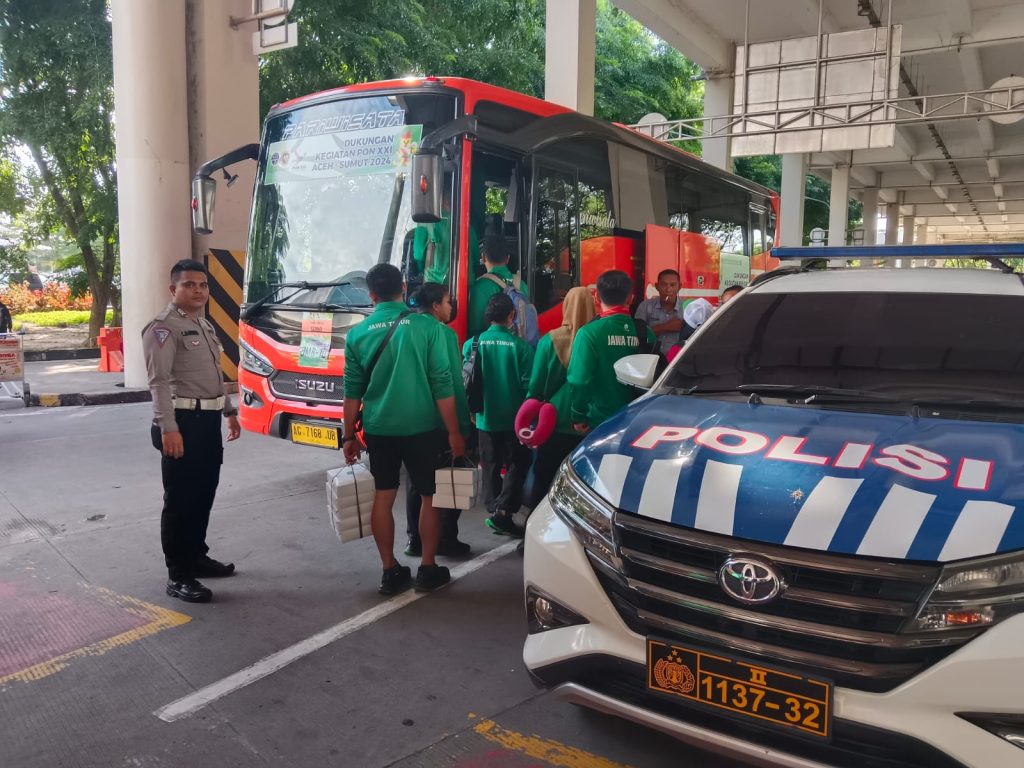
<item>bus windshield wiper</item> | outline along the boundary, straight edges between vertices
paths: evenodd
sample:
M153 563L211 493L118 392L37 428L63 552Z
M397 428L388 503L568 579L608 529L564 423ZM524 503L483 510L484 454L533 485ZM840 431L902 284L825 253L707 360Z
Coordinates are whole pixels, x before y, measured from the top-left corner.
M806 395L802 402L806 404L829 401L863 401L886 402L899 402L898 398L867 390L844 388L810 384L779 384L765 383L763 384L745 384L737 386L736 391L745 393Z
M248 305L241 315L242 319L247 319L260 309L268 305L281 289L290 288L296 289L278 301L273 302L274 306L283 304L304 290L351 285L350 281L341 280L321 282L298 281L281 283L276 285L264 296L252 304Z

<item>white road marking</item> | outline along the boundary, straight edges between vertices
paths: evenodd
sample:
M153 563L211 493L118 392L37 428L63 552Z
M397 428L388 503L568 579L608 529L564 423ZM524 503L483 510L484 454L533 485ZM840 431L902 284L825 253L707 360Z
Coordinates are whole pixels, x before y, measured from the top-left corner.
M428 595L410 590L295 644L270 655L231 675L195 691L153 712L155 716L166 722L173 722L191 715L213 702L255 682L316 651L379 620ZM511 540L451 569L452 582L468 575L514 551L519 542Z

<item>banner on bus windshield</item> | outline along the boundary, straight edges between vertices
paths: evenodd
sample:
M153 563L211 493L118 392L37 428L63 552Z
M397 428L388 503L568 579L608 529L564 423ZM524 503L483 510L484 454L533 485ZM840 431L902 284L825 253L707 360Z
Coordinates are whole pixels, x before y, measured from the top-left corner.
M399 126L333 133L274 142L268 146L264 184L272 184L330 179L341 177L382 173L394 173L409 167L412 155L420 145L422 125L403 125Z

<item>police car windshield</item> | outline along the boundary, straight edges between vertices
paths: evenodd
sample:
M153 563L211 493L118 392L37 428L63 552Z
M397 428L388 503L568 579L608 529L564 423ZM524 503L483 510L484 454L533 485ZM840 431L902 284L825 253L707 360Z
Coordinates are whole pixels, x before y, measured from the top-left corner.
M754 292L736 300L684 349L663 385L663 391L752 391L786 397L782 390L803 391L853 390L903 402L978 402L1016 406L1024 403L1024 350L1019 329L1024 327L1024 297L895 292L761 293ZM863 397L864 405L871 406L873 398Z
M411 219L411 198L406 180L413 154L424 135L455 118L456 103L453 95L418 92L355 97L306 106L269 118L264 134L254 200L246 277L245 302L251 304L271 295L268 301L304 307L363 307L371 304L365 285L365 273L377 262L400 264L404 252L411 249L416 226ZM307 291L274 293L277 287L300 283L336 285Z

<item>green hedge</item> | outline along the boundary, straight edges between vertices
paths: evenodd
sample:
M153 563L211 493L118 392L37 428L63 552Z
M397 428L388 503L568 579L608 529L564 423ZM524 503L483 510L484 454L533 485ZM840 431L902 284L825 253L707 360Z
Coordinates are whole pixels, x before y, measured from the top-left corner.
M53 327L63 327L88 324L90 316L90 311L64 310L58 311L26 313L14 316L14 330L20 330L25 323L36 326ZM108 310L105 321L106 325L112 321L112 311Z

